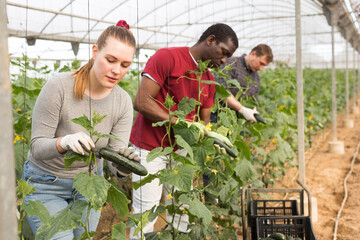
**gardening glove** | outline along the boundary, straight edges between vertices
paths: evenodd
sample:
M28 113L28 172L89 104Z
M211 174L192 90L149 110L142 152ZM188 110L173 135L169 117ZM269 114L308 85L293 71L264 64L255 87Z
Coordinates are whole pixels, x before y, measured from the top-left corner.
M252 109L242 106L240 110L238 112L243 115L246 120L253 122L257 122L257 121L254 116L254 114L259 114L256 109L256 107L253 109Z
M113 163L108 161L109 170L116 176L120 178L123 177L125 177L131 174L132 172L128 169L119 164ZM141 161L141 158L137 155L132 147L126 148L128 147L121 147L118 152L125 157L131 160L133 160L139 162Z
M136 161L140 163L141 159L135 152L134 148L130 147L129 148L125 147L121 147L118 152L125 157L131 160L132 160Z
M62 138L60 142L60 146L65 150L70 150L81 155L85 155L88 156L90 151L95 151L95 145L93 141L86 133L82 132L77 132L79 133L71 134L67 135Z

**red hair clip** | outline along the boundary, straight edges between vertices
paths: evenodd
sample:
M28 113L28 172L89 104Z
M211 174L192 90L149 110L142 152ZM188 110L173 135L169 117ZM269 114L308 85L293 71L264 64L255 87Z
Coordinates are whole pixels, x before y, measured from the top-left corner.
M124 27L129 30L130 27L128 23L127 25L127 22L124 20L119 20L116 25L117 26Z

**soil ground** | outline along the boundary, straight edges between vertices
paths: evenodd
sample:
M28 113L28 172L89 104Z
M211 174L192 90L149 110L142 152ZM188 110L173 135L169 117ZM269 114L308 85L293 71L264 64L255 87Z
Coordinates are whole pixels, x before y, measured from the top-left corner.
M334 228L337 215L344 197L344 180L350 169L352 159L356 152L357 146L360 140L360 114L350 113L349 118L354 121L354 128L345 128L343 124L346 117L342 115L337 116L337 140L344 142L345 154L338 154L330 153L328 149L329 142L333 141L332 130L328 128L316 135L311 148L306 150L306 185L312 195L317 201L317 210L318 220L313 223L314 231L318 240L333 240ZM337 235L337 240L360 239L360 206L359 202L360 190L360 162L356 153L356 158L352 173L347 181L348 198L342 211L338 226ZM102 216L97 231L101 233L94 238L96 240L105 239L111 235L110 230L110 226L120 221L120 217L116 215L111 206L107 205L103 207ZM278 188L288 188L299 187L296 182L298 175L297 169L288 169L285 176L279 182L275 187ZM159 220L154 228L160 229L163 223Z

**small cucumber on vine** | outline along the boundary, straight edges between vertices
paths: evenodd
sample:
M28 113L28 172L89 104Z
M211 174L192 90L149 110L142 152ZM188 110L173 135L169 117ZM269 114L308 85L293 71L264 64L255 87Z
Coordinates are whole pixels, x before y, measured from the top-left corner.
M217 138L213 137L209 137L212 138L214 140L214 144L216 144L220 146L220 147L225 149L228 154L232 157L236 158L238 155L238 153L232 149L225 143Z
M141 164L138 162L127 158L115 151L109 148L105 147L99 150L99 155L105 159L112 162L120 165L126 168L132 172L138 175L142 176L146 176L148 173L147 169Z

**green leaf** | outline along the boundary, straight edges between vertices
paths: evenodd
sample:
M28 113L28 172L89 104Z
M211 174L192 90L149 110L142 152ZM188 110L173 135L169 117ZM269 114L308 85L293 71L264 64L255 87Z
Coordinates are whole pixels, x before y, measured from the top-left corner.
M74 188L87 199L93 204L96 210L101 208L106 201L108 189L110 188L110 183L102 176L98 175L94 175L90 176L87 173L83 172L76 175L75 175L74 179L73 188Z
M150 213L150 211L148 211L144 213L141 216L141 221L138 221L136 230L134 232L134 236L135 236L141 231L142 227L146 227L144 226L149 222L148 217Z
M170 120L163 120L165 121L160 121L152 124L153 127L160 127L168 124L169 122L170 124Z
M72 165L74 161L79 161L86 162L87 164L89 157L87 156L81 155L74 152L69 152L65 154L64 159L64 164L66 171Z
M171 147L167 147L164 149L161 147L157 147L159 148L154 148L147 156L146 160L148 161L146 162L150 162L154 160L155 158L168 155L169 154L173 151L173 148Z
M237 176L244 182L245 182L251 178L251 177L255 175L255 170L253 166L250 161L245 160L241 160L234 169L234 172L235 170Z
M60 232L78 228L81 224L81 221L83 213L86 209L88 205L88 202L84 200L79 200L71 204L71 203L66 207L62 210L58 212L49 219L49 224L43 224L37 229L35 240L51 239L57 232Z
M119 214L122 218L122 219L126 219L125 218L128 213L128 203L130 202L125 195L125 194L120 191L115 187L111 185L111 186L108 191L107 196L107 202L109 202Z
M235 142L235 146L239 149L240 156L244 156L247 160L250 160L251 156L251 151L249 146L246 142L242 140L239 140Z
M224 99L230 96L229 92L228 92L224 86L220 85L216 85L216 90L215 99Z
M209 226L212 219L212 214L210 210L201 202L196 198L194 198L189 204L189 212L194 215L198 217L203 219L203 222L206 228Z
M93 127L94 127L98 124L102 122L102 120L108 115L105 115L101 116L100 114L95 111L94 111L92 119L93 123Z
M72 122L80 125L86 129L86 130L90 132L90 131L94 129L93 128L91 125L91 123L87 116L84 114L82 117L76 118L69 120Z
M172 107L176 104L173 100L173 96L172 98L168 93L167 96L165 100L164 105L166 109L170 109Z
M197 165L201 167L203 167L207 156L214 154L216 152L213 146L213 144L214 140L211 138L205 138L201 143L197 144L192 147L194 154L194 159Z
M192 98L191 98L186 97L182 98L178 105L178 110L183 112L186 115L195 110L196 104L197 106L197 102L196 100Z
M210 60L204 60L206 61L199 60L198 63L197 67L201 72L205 72L207 69L210 62Z
M126 240L126 227L125 223L121 222L118 223L112 226L112 234L111 238L113 239L122 240Z
M33 193L37 191L36 190L34 185L29 184L29 180L25 181L21 179L17 181L17 185L16 190L18 198L24 198L28 195Z
M23 208L29 216L38 216L40 220L43 224L48 224L50 220L50 214L46 207L41 201L37 200L38 201L29 201L28 204L24 205Z
M177 136L181 136L181 138L185 140L188 144L189 145L191 145L198 142L199 141L200 133L200 129L195 125L187 123L189 122L183 121L178 121L172 128L174 132L175 136L175 139Z
M94 131L93 134L94 135L100 138L107 138L112 139L123 142L121 139L113 135L109 134L103 134L96 131Z
M146 184L151 182L156 178L159 176L156 174L148 174L146 177L142 178L143 179L139 182L133 182L133 188L136 190L140 187L145 185Z
M193 151L189 144L179 135L175 135L175 138L177 145L181 147L186 150L189 155L191 160L194 161L194 156Z
M166 169L161 170L159 178L161 184L165 183L174 186L178 188L182 191L190 191L192 185L192 181L194 173L196 169L194 166L188 165L186 164L176 165L175 172L174 170Z

